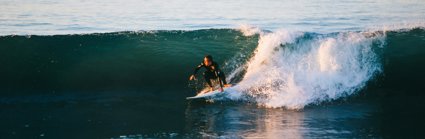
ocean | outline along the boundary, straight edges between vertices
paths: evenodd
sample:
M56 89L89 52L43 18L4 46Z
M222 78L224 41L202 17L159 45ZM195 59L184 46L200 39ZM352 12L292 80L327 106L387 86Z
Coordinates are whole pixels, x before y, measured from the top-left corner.
M0 138L421 138L425 137L424 129L425 87L425 1L370 1L354 0L332 1L328 0L312 1L221 1L209 1L179 0L173 1L127 0L123 1L17 0L0 0ZM227 81L233 84L224 96L188 101L186 97L193 96L206 87L201 72L197 74L198 80L188 81L189 77L206 54L211 54L227 77Z

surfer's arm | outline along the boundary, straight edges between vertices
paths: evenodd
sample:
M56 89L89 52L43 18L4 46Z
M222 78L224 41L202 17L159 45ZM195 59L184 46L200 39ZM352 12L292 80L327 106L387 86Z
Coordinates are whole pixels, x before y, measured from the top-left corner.
M218 78L219 82L221 88L226 87L228 85L226 81L226 78L223 72L221 71L223 70L220 70L219 66L216 62L215 65L215 73Z
M200 68L201 68L205 65L202 63L198 65L195 69L192 75L196 75Z
M214 62L214 68L216 76L217 77L218 77L219 84L221 88L222 89L223 89L223 85L224 86L222 81L226 79L221 78L223 77L220 75L224 73L220 73L221 71L218 64Z
M220 71L218 70L216 70L215 73L218 78L218 83L219 81L220 89L219 87L220 92L221 92L225 91L223 89L223 85L224 87L222 80L223 80L221 76L220 78Z
M196 80L196 77L195 76L199 69L203 67L204 66L202 62L201 64L196 67L193 73L189 78L189 80Z
M224 79L222 79L220 75L220 71L218 70L216 70L215 73L218 78L219 84L222 89L224 85L223 84L222 80L226 80Z

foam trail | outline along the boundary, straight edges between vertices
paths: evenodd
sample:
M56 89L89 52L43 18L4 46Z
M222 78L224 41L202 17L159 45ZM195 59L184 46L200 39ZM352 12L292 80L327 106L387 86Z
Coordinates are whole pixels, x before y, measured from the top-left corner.
M234 99L242 99L238 97L242 94L253 100L259 105L267 107L285 107L291 109L300 109L310 104L315 104L336 99L353 94L363 87L375 75L381 71L381 65L376 54L372 48L374 43L383 44L383 34L362 32L354 32L340 33L332 35L318 35L308 38L304 33L279 30L272 33L261 33L259 42L254 55L246 64L246 73L240 83L234 87L232 93L236 92L230 97Z

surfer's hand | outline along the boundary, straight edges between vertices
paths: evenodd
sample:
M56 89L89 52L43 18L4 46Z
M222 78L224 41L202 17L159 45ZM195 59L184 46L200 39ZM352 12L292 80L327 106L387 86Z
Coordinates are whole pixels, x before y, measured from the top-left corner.
M219 88L219 91L222 92L224 91L223 88Z
M195 75L191 75L189 79L190 80L196 80L196 79Z

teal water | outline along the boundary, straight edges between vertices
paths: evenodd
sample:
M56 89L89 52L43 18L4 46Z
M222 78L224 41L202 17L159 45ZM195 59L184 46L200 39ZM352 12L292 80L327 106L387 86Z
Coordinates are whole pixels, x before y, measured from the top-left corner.
M5 80L3 89L24 91L28 89L29 91L39 90L42 92L49 90L49 92L58 91L96 91L119 90L131 91L145 89L155 89L164 84L164 81L168 81L167 88L171 89L187 87L187 78L182 78L192 73L193 66L200 63L205 53L213 53L217 56L216 60L221 63L228 59L232 58L239 50L255 48L257 39L254 37L243 37L239 31L225 29L219 30L213 30L185 31L169 31L147 32L127 32L100 34L76 35L41 36L32 36L28 38L24 36L9 36L1 37L2 41L1 48L4 53L2 56L3 63L10 65L6 68L2 69L3 73L20 73L18 74L4 74L9 80Z

